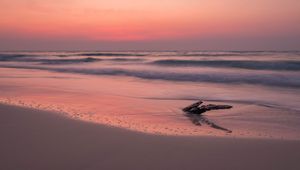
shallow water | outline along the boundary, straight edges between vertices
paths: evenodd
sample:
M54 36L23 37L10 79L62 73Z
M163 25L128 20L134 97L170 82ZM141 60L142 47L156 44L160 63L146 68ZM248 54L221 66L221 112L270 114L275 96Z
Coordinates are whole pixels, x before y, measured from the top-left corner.
M0 102L48 110L53 110L69 117L111 125L149 133L171 135L198 135L221 136L267 138L300 139L300 52L137 52L120 52L116 53L106 52L32 52L28 53L0 53ZM234 105L233 109L213 111L203 114L206 118L221 126L234 131L230 133L212 128L204 124L196 127L180 109L200 99L208 103L224 103Z

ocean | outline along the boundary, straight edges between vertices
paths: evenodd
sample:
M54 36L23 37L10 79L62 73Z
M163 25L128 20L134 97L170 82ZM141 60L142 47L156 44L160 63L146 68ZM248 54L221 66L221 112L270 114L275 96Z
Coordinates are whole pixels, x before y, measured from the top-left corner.
M300 139L300 51L179 51L157 52L138 52L134 51L122 52L107 52L86 51L82 52L0 52L0 99L2 103L54 111L68 117L146 133L162 135L197 135L229 137ZM181 111L182 108L199 100L203 100L206 104L231 104L233 109L206 112L203 116L213 122L232 131L232 133L227 133L221 130L213 128L202 122L200 127L193 124L194 120Z

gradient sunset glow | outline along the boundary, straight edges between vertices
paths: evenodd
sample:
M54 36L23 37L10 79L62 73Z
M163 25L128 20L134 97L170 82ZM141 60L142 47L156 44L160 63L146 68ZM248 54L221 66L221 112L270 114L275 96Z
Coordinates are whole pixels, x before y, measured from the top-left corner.
M231 0L218 1L214 0L114 0L107 1L101 0L89 0L85 1L73 0L0 0L0 50L71 50L92 49L96 50L149 49L165 50L188 49L212 49L216 50L247 49L300 49L300 0L255 0L251 1Z

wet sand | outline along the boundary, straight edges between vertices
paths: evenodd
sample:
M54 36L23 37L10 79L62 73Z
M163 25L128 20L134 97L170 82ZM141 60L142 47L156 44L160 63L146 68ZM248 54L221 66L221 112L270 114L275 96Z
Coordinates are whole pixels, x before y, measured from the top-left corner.
M300 169L299 156L300 158L300 141L271 140L267 139L249 139L213 137L204 137L162 136L145 134L96 124L73 120L49 112L13 106L0 105L0 134L1 138L0 143L0 169L9 170L17 170L21 169L26 170L63 170L70 169L74 170L123 169L222 169L265 169L270 169L274 170L279 169Z
M300 89L295 89L273 88L243 84L222 84L191 82L174 82L159 80L146 80L123 76L104 76L86 75L69 73L51 72L43 70L0 68L0 103L5 104L50 111L58 112L70 118L122 128L124 128L145 133L169 135L223 137L250 138L282 139L289 140L300 140L300 112L298 104L300 101ZM219 126L231 130L233 133L227 133L221 130L212 128L204 123L200 128L194 125L192 120L183 113L181 109L201 99L206 104L232 105L234 108L227 110L216 110L203 114L208 119ZM82 65L82 67L90 68L90 65ZM96 66L105 67L105 64Z

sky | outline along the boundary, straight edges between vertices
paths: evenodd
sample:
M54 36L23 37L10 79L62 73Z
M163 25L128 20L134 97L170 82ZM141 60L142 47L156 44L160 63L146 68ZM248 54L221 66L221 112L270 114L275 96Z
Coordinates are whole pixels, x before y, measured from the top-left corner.
M300 0L295 0L0 0L0 51L21 50L35 50L39 51L48 50L107 50L111 51L134 50L300 50Z

